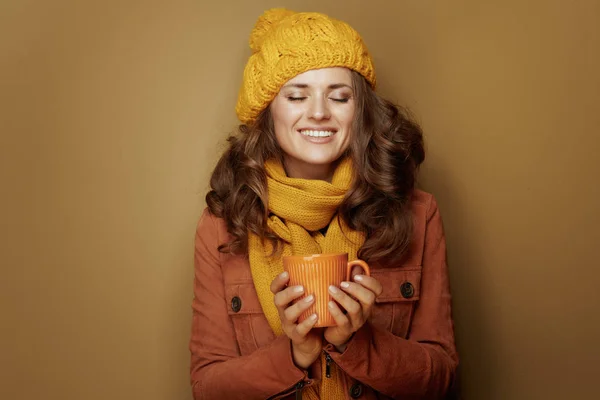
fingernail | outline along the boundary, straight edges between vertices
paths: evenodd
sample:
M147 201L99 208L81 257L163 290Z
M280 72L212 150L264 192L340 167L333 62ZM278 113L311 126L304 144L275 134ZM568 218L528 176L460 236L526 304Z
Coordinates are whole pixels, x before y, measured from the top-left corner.
M329 286L329 291L334 294L337 294L338 293L338 289L334 286Z
M328 303L328 307L332 309L335 307L335 303L333 301L329 301Z
M363 280L363 276L361 275L356 275L354 278L355 281L361 281Z
M304 290L305 289L301 286L297 286L294 288L294 292L299 293L303 292Z
M304 301L308 303L313 301L314 297L313 295L308 295L310 296L306 297Z
M280 278L285 279L289 278L288 277L288 272L287 271L280 274Z
M312 314L309 318L310 320L314 320L313 321L317 319L317 314Z
M348 288L350 286L348 282L343 282L339 285L343 288Z

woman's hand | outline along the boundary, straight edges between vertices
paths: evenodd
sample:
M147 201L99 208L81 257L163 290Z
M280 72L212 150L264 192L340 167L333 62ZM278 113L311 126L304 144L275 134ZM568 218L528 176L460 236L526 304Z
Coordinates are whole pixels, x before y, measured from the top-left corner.
M318 316L314 314L301 323L297 324L298 317L309 307L313 304L315 298L311 295L296 304L290 305L291 302L304 294L304 288L301 286L286 287L290 277L286 271L276 277L271 284L270 290L275 294L274 301L278 311L283 330L290 339L292 344L292 354L294 362L297 366L303 369L307 369L321 354L323 345L322 336L322 332L313 331L311 330L318 320Z
M356 275L353 282L341 282L341 289L330 285L329 292L335 300L329 302L328 307L331 314L338 326L326 328L324 338L341 352L345 350L347 343L355 332L367 321L371 313L373 305L377 296L381 295L383 289L381 283L375 279L371 277L363 275ZM346 314L340 309L340 305L346 310Z

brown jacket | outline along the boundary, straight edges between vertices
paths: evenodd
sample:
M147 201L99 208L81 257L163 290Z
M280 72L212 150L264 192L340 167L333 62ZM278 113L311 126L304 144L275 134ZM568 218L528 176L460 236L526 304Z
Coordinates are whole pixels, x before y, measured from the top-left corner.
M434 196L421 191L415 191L412 203L415 220L414 236L408 256L400 265L372 265L372 275L383 284L383 293L377 299L370 321L357 331L342 354L329 345L324 349L345 373L344 386L347 399L442 399L453 380L458 361L454 340L445 240L440 214ZM249 263L246 257L219 253L216 247L229 239L224 221L205 210L198 225L195 243L195 271L192 331L190 344L191 356L191 382L195 399L221 400L282 399L294 398L298 388L314 384L321 379L319 360L307 371L297 368L292 361L290 341L285 335L275 337L263 313L252 281Z

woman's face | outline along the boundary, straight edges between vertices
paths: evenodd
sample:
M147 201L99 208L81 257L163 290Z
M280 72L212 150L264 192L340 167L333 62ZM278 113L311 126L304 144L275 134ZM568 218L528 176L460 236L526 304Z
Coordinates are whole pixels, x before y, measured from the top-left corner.
M311 70L298 75L287 82L270 105L274 126L276 139L284 153L284 164L289 177L330 180L333 173L333 164L348 148L351 137L351 131L355 110L355 102L352 85L352 75L349 69L340 67Z

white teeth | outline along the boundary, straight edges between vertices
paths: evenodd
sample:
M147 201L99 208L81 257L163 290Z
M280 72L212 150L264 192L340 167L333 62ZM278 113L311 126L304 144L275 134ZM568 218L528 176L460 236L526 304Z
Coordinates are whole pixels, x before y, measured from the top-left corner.
M333 135L335 133L331 131L320 131L308 130L304 130L300 133L306 136L315 137L329 137Z

